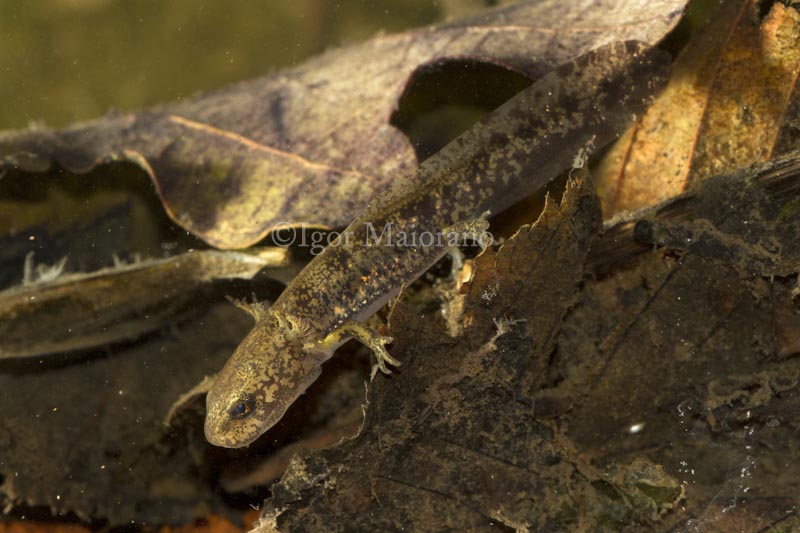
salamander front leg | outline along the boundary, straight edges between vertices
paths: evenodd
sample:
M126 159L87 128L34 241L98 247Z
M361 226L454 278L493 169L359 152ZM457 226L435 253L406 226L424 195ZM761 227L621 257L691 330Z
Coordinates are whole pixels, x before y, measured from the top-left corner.
M378 370L386 374L390 374L391 370L388 365L400 367L401 363L390 355L384 346L394 340L390 337L382 336L377 332L361 323L356 321L350 321L345 323L329 335L320 343L330 346L338 345L348 338L354 338L370 349L376 358L376 362L371 371L371 378L374 378Z

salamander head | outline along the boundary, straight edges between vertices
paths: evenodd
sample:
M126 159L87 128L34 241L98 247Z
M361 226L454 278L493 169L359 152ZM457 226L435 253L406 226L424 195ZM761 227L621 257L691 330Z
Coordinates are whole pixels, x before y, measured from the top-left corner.
M211 444L223 447L236 448L248 445L280 420L288 408L319 376L323 357L316 353L308 353L296 333L286 331L270 313L266 313L258 322L242 342L217 376L207 396L206 403L205 436Z

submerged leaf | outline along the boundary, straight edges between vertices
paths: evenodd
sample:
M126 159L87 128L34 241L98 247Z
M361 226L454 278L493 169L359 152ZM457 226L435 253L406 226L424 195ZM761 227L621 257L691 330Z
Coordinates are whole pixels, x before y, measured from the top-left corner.
M303 223L341 228L377 193L395 179L411 172L416 166L414 153L405 135L389 123L412 74L422 66L467 59L495 63L535 78L560 64L609 42L631 40L656 43L676 24L686 0L621 2L598 6L596 0L582 0L579 4L540 0L516 4L453 23L374 39L362 44L330 51L296 68L223 88L188 101L136 114L115 114L61 131L35 130L0 134L0 155L5 156L4 167L38 172L52 163L82 173L101 163L120 160L134 161L147 171L159 190L164 206L174 221L209 243L220 248L241 248L256 242L278 225Z
M800 106L800 46L800 7L775 2L765 20L759 17L759 3L752 0L725 0L676 58L670 83L639 124L634 125L605 158L598 172L598 186L607 216L651 205L681 193L693 184L718 174L729 172L755 162L765 161L792 149L790 139L797 139L796 113Z
M393 353L404 354L402 369L390 379L373 381L365 423L359 437L329 450L297 456L282 480L272 488L274 496L265 506L261 530L316 530L324 522L329 531L412 529L428 530L485 528L494 521L507 526L531 530L564 529L563 513L573 498L566 496L581 477L574 469L555 460L566 452L548 422L534 420L532 398L538 387L560 322L575 303L589 245L600 226L600 212L586 180L571 185L560 207L551 201L534 227L524 227L495 253L490 248L476 260L474 280L467 285L463 336L450 339L441 320L419 321L419 310L400 303L392 314ZM379 500L381 513L368 511ZM563 491L552 489L555 482L564 484Z
M714 229L719 241L675 239L654 242L620 260L612 275L585 276L585 269L607 259L592 257L612 249L606 241L635 240L642 232L616 233L613 226L599 235L599 209L586 184L570 187L560 207L550 201L535 226L522 228L496 252L490 249L476 259L474 279L466 285L462 334L452 339L423 303L399 303L392 315L393 352L404 364L390 379L372 381L363 429L357 437L331 449L298 454L268 500L256 531L325 529L330 531L408 529L488 530L499 525L526 531L671 530L679 525L704 527L724 515L720 500L740 509L727 523L748 531L785 519L795 523L797 464L797 426L791 423L800 403L800 366L794 356L772 341L777 314L782 329L797 321L797 305L790 295L800 263L796 235L800 226L800 152L784 158L704 182L697 189L636 219L642 224L657 220L691 235ZM776 264L763 262L770 235L783 253ZM729 216L731 207L738 212L751 205L747 221ZM751 490L759 499L742 499Z
M41 274L38 280L0 292L0 359L40 356L84 349L138 336L145 332L157 329L174 320L173 315L195 298L199 287L216 279L251 278L263 268L284 266L287 262L287 250L282 247L242 252L197 251L162 260L149 260L120 265L90 273L62 273L51 271Z

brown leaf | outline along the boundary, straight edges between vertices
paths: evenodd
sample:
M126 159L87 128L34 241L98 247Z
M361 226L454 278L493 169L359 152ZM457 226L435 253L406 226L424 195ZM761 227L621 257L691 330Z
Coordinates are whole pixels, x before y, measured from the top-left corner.
M71 513L86 521L105 519L112 525L147 522L151 524L188 523L211 512L223 512L229 508L203 480L206 448L198 418L193 425L165 428L162 420L176 397L221 364L250 325L250 320L227 302L204 310L191 320L174 325L171 334L154 335L130 346L84 352L80 361L71 358L66 365L52 357L43 363L38 360L0 360L0 400L3 415L0 419L0 447L2 454L0 497L8 508L29 506L51 511L53 515Z
M58 266L46 270L42 275L44 279L32 279L31 254L26 263L26 280L22 285L0 292L0 360L5 359L38 356L85 349L139 336L174 322L176 313L196 299L201 288L215 279L250 279L263 268L284 266L288 259L286 248L271 248L245 252L200 251L183 254L165 260L150 260L120 265L90 273L61 274L66 258Z
M563 445L554 438L554 428L533 418L532 392L551 351L559 323L575 301L589 243L600 225L600 214L590 189L584 180L570 188L560 207L551 201L534 227L524 227L497 252L487 251L476 261L475 279L467 286L464 335L449 339L440 320L419 320L419 309L399 304L391 317L395 353L405 354L402 370L390 379L374 379L365 422L360 436L333 449L297 456L282 481L273 486L274 498L266 503L260 530L316 530L324 523L328 531L411 528L422 530L487 528L494 523L531 530L557 529L563 522L577 471L553 459L561 455ZM553 483L563 483L563 490L553 490Z
M592 256L612 249L605 241L653 235L624 223L627 232L595 236L600 213L586 187L572 187L559 208L551 201L534 227L524 227L497 252L487 251L476 260L474 279L466 286L462 334L453 339L425 304L398 303L392 316L393 353L404 364L391 378L372 381L364 427L359 436L332 449L299 454L274 489L256 531L326 530L429 529L487 530L498 525L530 531L669 530L710 524L705 520L734 510L736 518L726 518L732 526L794 524L797 426L792 421L800 401L800 364L772 341L776 307L797 306L790 298L800 260L796 236L800 222L800 152L779 160L710 180L664 206L640 214L644 225L659 220L673 229L664 249L619 247L630 255L612 275L584 278L583 266L599 264ZM776 238L782 251L777 262L761 247L765 235ZM708 229L713 224L715 240L677 238ZM747 218L730 217L730 212L742 212L748 206Z
M249 530L248 525L255 521L256 515L252 510L245 514L245 528L241 527L233 523L224 517L219 515L212 515L200 523L181 526L163 526L157 531L160 533L238 533Z
M46 522L26 521L10 521L4 524L0 524L0 533L89 533L91 530L86 526L74 524L55 524Z
M789 139L797 135L796 116L800 92L798 82L800 71L800 14L797 7L775 2L764 21L759 18L759 3L751 0L726 0L689 42L675 61L671 82L639 124L633 127L606 157L599 169L598 186L607 215L651 205L681 193L692 184L755 162L767 160L791 149Z
M800 520L797 515L796 502L789 498L773 498L754 497L743 499L735 500L728 499L713 502L696 517L691 518L677 525L671 532L704 533L758 532L784 532L797 531L800 526Z
M800 6L790 7L776 2L769 14L759 25L756 10L759 4L754 2L747 4L730 42L721 57L717 77L709 97L712 102L704 116L692 162L692 171L689 184L757 162L769 160L775 156L774 150L791 97L796 90L800 68Z
M156 184L166 209L175 222L220 249L251 246L281 223L343 227L377 192L416 167L415 155L406 137L388 122L412 74L421 67L464 58L497 63L535 78L559 64L608 42L630 40L657 43L677 22L685 0L666 0L597 6L595 0L566 4L548 0L524 2L457 22L376 39L363 44L330 51L298 67L203 95L187 102L157 108L140 114L113 115L61 131L34 130L0 135L0 153L6 155L4 166L39 171L53 163L81 173L105 161L130 160L144 168Z

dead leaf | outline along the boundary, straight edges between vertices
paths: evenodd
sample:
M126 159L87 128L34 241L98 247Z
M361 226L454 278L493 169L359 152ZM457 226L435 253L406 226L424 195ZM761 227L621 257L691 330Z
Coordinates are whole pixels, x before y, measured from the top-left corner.
M52 163L82 173L101 163L123 160L132 161L144 168L156 184L167 212L175 222L220 249L250 246L281 223L342 227L376 194L394 180L411 173L416 166L414 153L406 137L388 122L411 76L420 66L467 58L499 64L536 78L554 67L608 42L630 40L656 43L677 23L686 0L661 0L657 2L619 2L598 8L593 0L582 0L581 4L546 1L523 2L452 23L391 36L379 37L363 44L330 51L298 67L215 91L185 102L127 115L115 114L61 131L35 130L0 134L0 153L5 156L4 167L40 172Z
M80 525L55 524L46 522L24 521L15 522L11 521L10 523L0 524L0 533L90 533L90 528Z
M165 526L159 529L159 533L237 533L250 529L246 526L252 524L256 517L254 512L251 511L246 514L245 519L246 524L244 528L219 515L213 515L203 522L196 524L181 526Z
M84 352L81 360L71 359L65 364L51 356L44 364L36 360L0 360L0 402L3 414L0 423L0 448L2 452L2 482L0 490L5 507L25 506L49 509L54 515L70 512L87 521L103 517L112 524L188 522L214 511L223 512L227 507L203 481L205 444L199 424L167 430L161 422L175 398L223 361L250 325L249 319L227 303L212 307L173 327L172 332L148 337L144 341L115 349Z
M760 3L750 0L726 0L698 30L676 59L670 83L639 124L635 125L607 155L598 171L599 189L607 216L652 205L681 193L693 184L718 174L726 173L758 161L765 161L792 149L790 139L796 139L800 65L800 16L797 5L774 3L763 21L759 15Z
M556 386L549 396L569 398L569 410L562 419L577 447L597 465L643 455L660 464L686 487L685 512L703 524L707 507L721 501L742 505L749 492L776 498L794 497L794 452L790 449L797 436L789 413L798 408L800 368L774 337L776 310L795 307L790 294L800 255L795 236L800 222L795 207L800 189L800 152L778 160L704 181L687 193L641 215L632 227L623 221L629 239L637 238L664 248L627 248L632 255L609 275L586 284L581 303L565 321L550 372ZM592 255L609 253L602 241L626 238L612 229L598 242ZM763 247L771 242L782 251L775 257ZM667 523L682 520L678 512ZM649 231L652 227L670 228L663 231Z
M690 184L758 162L769 160L780 154L775 152L776 144L784 124L784 118L792 97L800 94L798 79L800 72L800 5L792 7L776 2L767 16L758 25L757 10L759 3L748 2L729 43L721 57L717 77L709 98L712 103L704 116L696 149L693 156Z
M418 320L420 310L400 305L391 318L396 353L405 354L401 371L388 380L374 380L364 426L358 437L335 448L296 457L283 479L273 487L274 498L266 503L260 530L314 530L324 523L327 530L412 528L432 530L446 527L461 530L482 529L494 524L530 530L560 529L571 522L569 492L581 475L572 467L555 459L562 455L552 426L535 420L532 399L562 319L576 299L589 244L600 224L599 210L585 182L570 189L560 208L551 201L535 226L523 228L496 253L488 251L476 260L475 278L467 287L467 314L463 337L450 340L442 320ZM553 490L556 482L565 490Z
M676 533L682 532L689 533L727 533L739 531L744 532L769 532L796 531L800 526L800 520L797 515L796 502L788 498L772 498L750 497L736 500L729 500L715 501L698 516L691 518L680 524L670 531Z
M209 446L203 435L204 402L195 402L179 412L168 429L162 422L177 397L223 364L252 324L252 319L224 300L199 309L162 331L152 333L136 341L68 355L32 359L0 360L0 464L0 500L4 510L34 508L44 515L72 514L85 521L105 520L110 524L186 524L212 513L231 514L231 503L215 483L219 470L242 477L242 469L251 469L288 444L325 425L337 416L360 412L369 360L351 352L329 363L325 375L293 407L265 441L239 452L226 452Z
M715 227L718 241L673 238L654 251L653 244L618 247L628 257L604 263L618 265L612 275L583 278L584 267L604 264L591 256L615 249L605 241L632 240L643 235L636 221L619 223L626 231L596 236L599 213L586 188L571 188L559 208L551 201L534 227L522 229L497 252L488 251L476 259L474 279L467 285L461 337L449 338L445 322L431 315L424 303L397 305L392 316L393 353L404 365L389 379L372 383L364 428L359 436L332 449L299 454L274 489L255 531L329 529L486 529L500 525L521 530L670 530L722 516L726 507L744 513L729 524L783 524L776 511L795 509L797 426L790 421L800 405L800 366L773 341L774 308L791 305L791 288L800 264L800 246L795 238L800 224L800 152L784 158L707 181L668 204L642 213L639 222L658 221L688 230ZM774 236L782 251L778 261L764 262L763 236ZM747 493L755 491L764 502L748 507ZM730 212L743 213L748 205L747 217L730 217ZM762 504L770 519L758 518Z
M198 297L200 288L216 279L249 279L264 268L285 266L288 262L287 248L271 248L245 252L193 251L164 260L149 260L119 265L91 273L63 273L48 270L43 279L31 279L28 274L23 285L0 292L0 359L40 356L80 350L138 337L146 332L159 329L175 321L175 315Z

